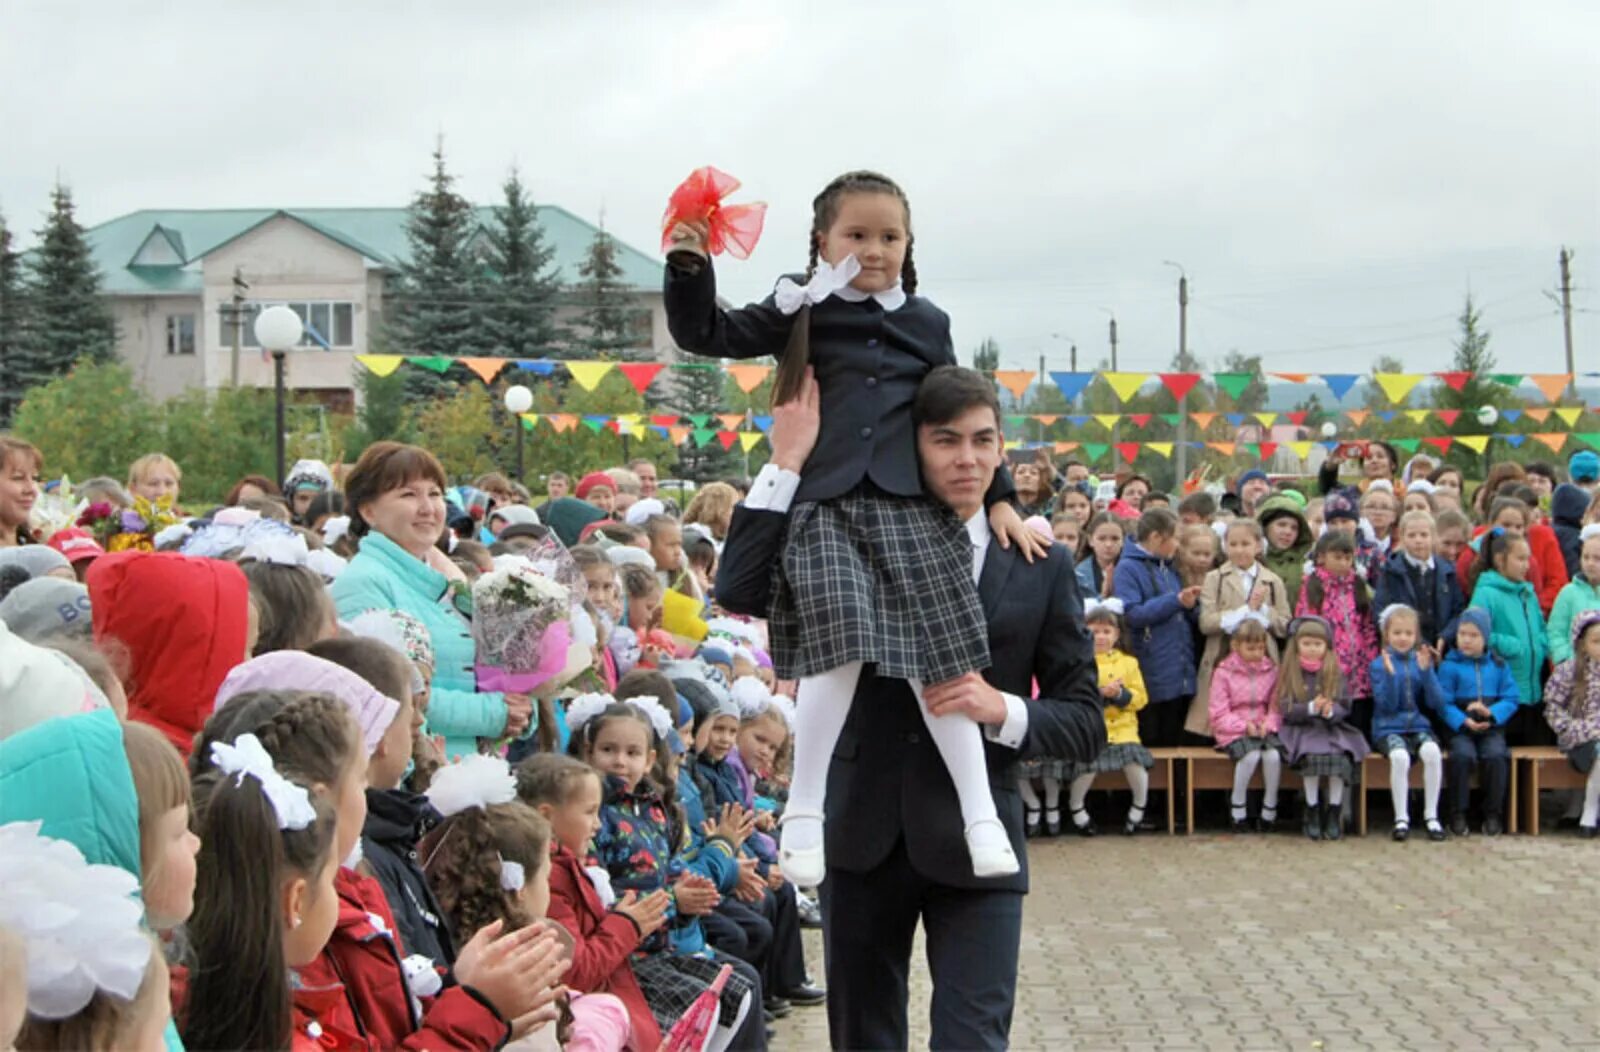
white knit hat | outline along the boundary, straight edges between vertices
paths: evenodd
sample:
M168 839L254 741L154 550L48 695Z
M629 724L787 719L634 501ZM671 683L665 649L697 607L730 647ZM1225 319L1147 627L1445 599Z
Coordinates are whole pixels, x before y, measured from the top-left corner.
M28 643L0 622L0 740L52 718L109 707L109 702L78 665L63 654Z

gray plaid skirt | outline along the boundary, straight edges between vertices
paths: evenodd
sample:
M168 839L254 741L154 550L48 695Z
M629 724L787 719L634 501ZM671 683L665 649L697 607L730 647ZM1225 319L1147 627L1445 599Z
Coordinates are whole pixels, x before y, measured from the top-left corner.
M1348 753L1342 752L1330 753L1313 753L1304 755L1291 767L1303 777L1337 777L1349 784L1354 780L1355 765Z
M634 957L630 964L652 1014L664 1035L709 987L720 972L723 963L706 957L672 953L659 953ZM751 990L749 983L736 970L731 972L720 997L719 1026L729 1026L737 1019L740 1003ZM761 1006L752 1006L752 1010L759 1010Z
M1154 760L1148 749L1139 743L1120 743L1106 746L1092 762L1071 762L1069 777L1075 779L1083 775L1115 772L1130 764L1137 764L1148 770L1154 767Z
M1275 750L1282 756L1285 750L1282 742L1277 734L1270 734L1265 737L1242 737L1235 740L1221 750L1236 763L1244 758L1249 752Z
M865 483L847 495L824 502L795 505L782 558L774 568L773 602L769 623L771 653L778 678L791 679L819 674L853 661L873 663L879 676L936 683L990 666L986 621L973 579L973 547L964 526L949 509L927 498L893 496Z
M1437 743L1432 732L1423 731L1406 734L1391 734L1384 737L1374 751L1386 756L1398 750L1407 752L1412 759L1417 758L1422 747L1430 742Z

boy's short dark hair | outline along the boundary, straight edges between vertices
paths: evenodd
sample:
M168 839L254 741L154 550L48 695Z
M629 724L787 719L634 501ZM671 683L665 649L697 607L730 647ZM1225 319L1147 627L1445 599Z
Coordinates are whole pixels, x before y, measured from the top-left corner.
M1149 509L1152 501L1157 502L1161 507L1170 508L1171 504L1171 498L1169 494L1161 491L1152 491L1145 494L1142 503L1143 508Z
M1562 481L1555 467L1547 462L1535 461L1524 465L1525 475L1536 475L1545 478L1553 484L1558 484Z
M987 407L993 411L997 428L1000 423L1000 404L992 382L977 371L958 366L941 366L932 370L919 386L912 408L913 423L918 426L947 424L975 407Z
M613 541L620 544L632 544L646 536L643 530L634 525L617 522L603 522L596 527L596 532Z
M1136 529L1136 540L1141 544L1150 538L1158 536L1176 536L1179 523L1177 515L1168 508L1159 507L1144 511L1138 519Z
M1178 508L1180 515L1189 514L1208 520L1213 519L1217 511L1217 503L1215 497L1208 492L1200 491L1188 495L1179 503Z

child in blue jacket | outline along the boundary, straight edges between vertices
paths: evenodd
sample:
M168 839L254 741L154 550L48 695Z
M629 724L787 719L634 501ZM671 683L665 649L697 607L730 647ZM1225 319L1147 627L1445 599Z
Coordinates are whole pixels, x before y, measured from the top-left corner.
M1141 514L1133 538L1128 539L1114 571L1114 595L1124 604L1125 642L1138 661L1150 701L1138 714L1140 742L1149 747L1181 746L1188 705L1197 690L1197 660L1194 641L1197 625L1200 584L1185 588L1171 563L1178 547L1178 518L1167 508L1154 508Z
M1399 843L1408 839L1410 828L1408 804L1409 770L1413 758L1421 760L1424 768L1424 817L1430 841L1446 840L1446 833L1437 813L1443 774L1442 756L1427 709L1443 720L1445 704L1428 649L1419 646L1419 619L1415 610L1399 603L1385 608L1378 617L1384 650L1370 665L1373 700L1372 739L1375 751L1388 757L1394 814L1393 839Z
M1489 649L1493 621L1488 611L1472 606L1461 613L1454 636L1454 644L1441 663L1437 675L1445 703L1443 715L1451 733L1449 744L1449 780L1451 788L1451 832L1457 836L1466 836L1471 773L1477 766L1483 791L1483 831L1488 837L1501 834L1510 766L1504 726L1518 710L1521 694L1509 666Z

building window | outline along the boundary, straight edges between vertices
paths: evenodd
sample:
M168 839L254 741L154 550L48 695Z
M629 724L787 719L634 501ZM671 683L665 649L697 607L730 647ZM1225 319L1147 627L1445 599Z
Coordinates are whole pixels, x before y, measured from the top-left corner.
M195 338L196 324L195 314L187 314L167 315L166 320L166 354L171 355L194 355L196 351L196 342Z
M307 329L298 346L304 348L349 349L354 348L354 304L350 302L318 301L293 301L286 303L300 318ZM247 324L243 341L244 346L254 348L259 346L255 336L253 324ZM262 308L274 304L267 302L251 303L246 309L252 321Z

